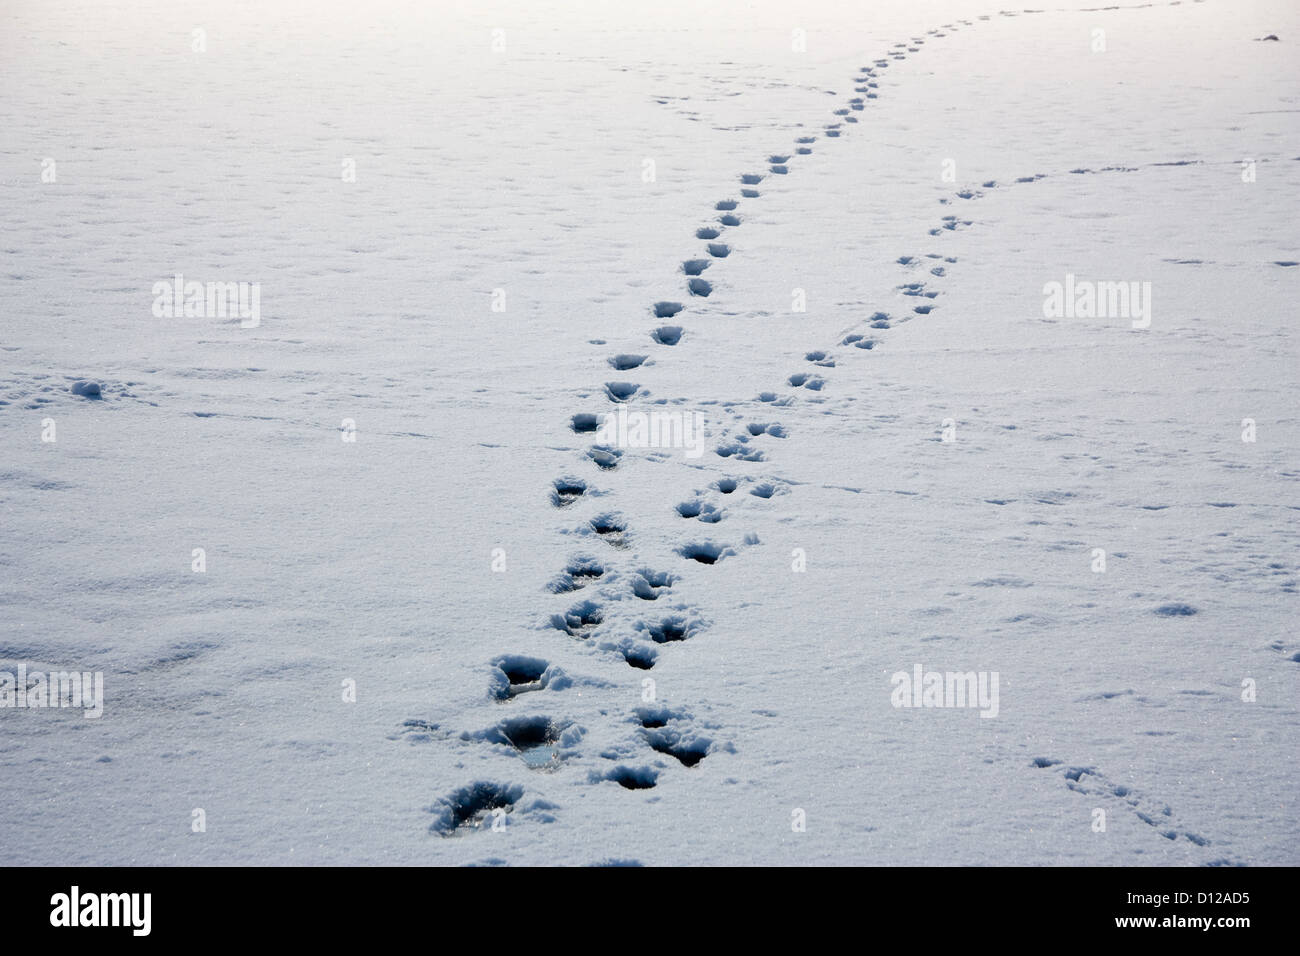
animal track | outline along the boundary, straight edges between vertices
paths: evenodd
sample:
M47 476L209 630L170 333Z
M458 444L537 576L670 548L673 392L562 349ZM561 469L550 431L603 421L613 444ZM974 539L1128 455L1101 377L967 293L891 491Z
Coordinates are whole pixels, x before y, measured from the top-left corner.
M720 230L710 227L702 227L696 230L696 237L703 240L709 240L718 238L720 234Z
M690 293L695 296L706 297L712 292L712 285L708 281L698 278L692 278L688 280L688 289Z
M1031 763L1032 767L1043 769L1060 767L1067 789L1095 798L1120 800L1144 823L1156 830L1163 837L1171 841L1177 840L1180 835L1197 846L1203 847L1209 845L1209 840L1197 834L1187 831L1181 831L1175 827L1171 808L1165 805L1159 810L1142 809L1143 801L1132 788L1122 785L1116 785L1093 767L1083 766L1064 766L1062 761L1047 757L1036 757Z
M683 262L683 272L688 276L692 277L701 275L703 271L710 267L712 263L707 259L693 259Z
M576 433L589 433L597 431L600 421L597 415L589 413L581 413L571 416L571 429Z
M716 258L725 258L730 254L731 250L729 246L723 243L714 243L712 242L707 245L707 250L710 255Z
M653 307L655 318L670 318L682 311L683 305L677 302L661 301L655 303Z

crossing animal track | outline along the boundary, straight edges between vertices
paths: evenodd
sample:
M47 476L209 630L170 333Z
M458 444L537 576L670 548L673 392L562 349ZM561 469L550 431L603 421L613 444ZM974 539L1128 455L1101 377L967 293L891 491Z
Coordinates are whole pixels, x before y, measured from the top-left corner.
M570 558L548 589L559 595L583 590L595 595L549 617L551 631L585 642L589 648L618 656L633 669L652 670L662 655L697 635L705 625L697 611L677 603L653 617L626 614L628 608L659 609L677 581L678 575L643 567L631 571L621 555L603 551L617 566L587 554ZM638 732L649 750L671 761L642 766L627 748L612 748L601 756L620 762L609 770L589 772L591 783L613 782L627 790L652 789L673 764L692 769L717 749L713 740L692 730L685 714L660 708L640 711ZM770 176L791 176L791 158L810 155L819 136L832 141L852 129L878 95L878 74L909 53L919 51L925 38L914 37L857 72L853 96L840 101L817 135L798 135L792 147L767 154L765 171L740 174L741 201L760 198L759 185ZM560 744L573 723L551 714L524 714L496 723L483 737L518 752L531 769L557 769L562 760ZM709 297L724 298L728 289L703 275L734 251L722 232L741 227L740 200L727 198L715 202L716 223L695 227L694 236L705 244L702 256L680 260L689 301ZM490 811L519 812L523 791L516 785L479 782L445 797L438 805L438 831L449 835L478 825ZM748 496L732 500L738 508L789 493L789 484L777 478L723 476L674 507L680 518L714 524L724 519L724 509L708 501L709 494L733 495L744 486ZM504 703L541 690L560 690L572 683L560 669L539 658L508 656L493 662L493 696ZM715 445L718 457L749 463L764 462L763 446L772 448L789 433L778 421L737 419L738 431ZM576 532L609 545L613 552L629 551L633 543L626 519L615 510L588 519ZM673 548L685 562L709 566L737 554L736 548L709 539L696 539ZM585 479L567 475L554 479L551 500L556 508L572 508L581 499L610 493L593 489ZM603 472L618 472L627 455L622 447L596 443L580 451L584 459ZM620 405L649 395L638 383L618 380L602 383L605 398ZM660 325L648 333L655 346L674 347L690 342L682 325ZM654 364L646 353L623 351L604 360L618 373ZM788 387L816 393L826 388L826 378L809 370L789 375ZM602 415L580 411L568 420L573 434L599 433ZM650 307L655 319L670 320L684 311L683 301L659 300ZM803 357L819 371L837 369L837 360L829 351L811 349ZM842 344L867 351L879 340L848 328L841 334ZM802 400L776 391L760 393L757 400L774 409ZM864 322L869 328L884 331L896 323L887 312L876 311ZM928 302L939 294L918 283L903 293ZM936 235L973 224L950 215L941 222ZM947 271L936 263L929 268L932 279L944 280ZM898 264L907 269L925 260L903 255ZM961 190L956 198L977 199L976 190ZM756 534L746 533L745 546L759 544Z
M1194 832L1178 827L1170 807L1145 798L1132 788L1116 784L1092 766L1071 766L1058 759L1049 757L1035 757L1029 766L1039 769L1048 769L1061 774L1066 787L1072 791L1092 798L1119 803L1134 814L1138 820L1151 827L1164 839L1175 841L1181 837L1199 847L1210 846L1210 840Z

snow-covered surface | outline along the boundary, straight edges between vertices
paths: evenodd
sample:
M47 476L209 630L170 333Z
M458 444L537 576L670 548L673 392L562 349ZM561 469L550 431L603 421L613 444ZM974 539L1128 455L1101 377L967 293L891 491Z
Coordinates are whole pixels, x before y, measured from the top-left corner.
M564 4L16 3L0 13L0 201L4 223L0 342L0 669L103 671L105 712L0 709L0 863L382 863L1296 864L1297 629L1299 465L1296 308L1300 256L1300 8L1288 0L1158 3L1085 11L1073 0L1012 16L980 2ZM632 448L602 470L571 416L614 409L606 383L636 384L628 409L702 413L706 453ZM199 281L260 282L262 322L153 316L154 284L178 273ZM1152 284L1150 329L1121 318L1044 318L1044 285L1067 277ZM891 674L925 670L999 673L999 711L894 708ZM710 256L695 230L713 224L731 251L704 270L712 294L690 296L681 262ZM505 699L506 669L529 669L546 685ZM510 803L503 829L473 825L475 803ZM552 617L587 607L601 616L595 629L558 630ZM552 593L567 567L604 571L577 591ZM605 515L626 526L620 548L591 526ZM727 549L711 566L681 555L692 544ZM584 496L551 500L558 478L586 481ZM684 329L672 347L649 335L666 324ZM659 300L686 306L675 318L654 318ZM614 355L646 356L638 368L611 368ZM740 225L717 223L728 199Z

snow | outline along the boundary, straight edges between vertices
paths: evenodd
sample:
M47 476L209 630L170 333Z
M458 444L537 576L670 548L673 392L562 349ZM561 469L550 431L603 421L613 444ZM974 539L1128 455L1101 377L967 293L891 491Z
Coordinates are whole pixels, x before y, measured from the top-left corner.
M9 864L1297 864L1295 796L1298 717L1296 301L1300 236L1299 8L1285 0L1158 3L1089 10L1078 0L1010 16L982 2L749 4L190 4L149 1L116 10L86 2L9 5L0 37L0 197L5 225L0 339L0 670L103 672L104 710L0 708L0 861ZM261 319L154 314L155 286L178 275L202 283L259 283ZM895 706L893 676L997 673L997 716L973 707ZM1150 283L1150 316L1044 315L1047 284ZM703 455L630 441L635 413L704 428Z

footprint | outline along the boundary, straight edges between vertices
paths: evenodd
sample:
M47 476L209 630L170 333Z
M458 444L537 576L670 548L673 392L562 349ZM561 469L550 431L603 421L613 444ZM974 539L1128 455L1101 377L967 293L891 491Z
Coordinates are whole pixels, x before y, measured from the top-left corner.
M522 786L480 781L458 790L436 802L430 809L435 818L429 830L447 838L464 829L480 829L491 812L499 809L509 814L523 795Z
M684 273L688 276L698 276L702 274L705 269L709 268L712 263L707 259L694 259L684 261L682 267Z
M718 238L720 234L720 230L710 227L702 227L696 230L696 238L704 240L709 240Z
M647 569L643 569L632 577L632 589L635 596L643 600L652 601L657 600L660 595L659 592L670 587L675 579L670 574L663 572L656 572Z
M636 626L639 631L644 631L647 637L657 644L675 643L687 640L698 630L698 625L690 621L683 615L674 615L653 623L647 622L638 622Z
M715 203L715 209L719 211L731 211L737 208L738 202L734 200L725 200Z
M761 450L751 448L741 439L721 444L715 449L717 456L725 458L735 458L739 460L756 462L766 460Z
M764 177L758 174L745 174L741 176L741 183L744 185L752 186L760 183Z
M658 773L649 768L634 768L620 765L602 776L596 776L594 781L605 780L612 781L629 790L649 789L655 787L658 777Z
M778 423L751 423L746 426L746 429L752 437L757 437L765 434L782 439L787 437L788 433L784 427Z
M785 164L790 159L789 155L773 155L768 157L768 162L771 164L778 165Z
M729 227L735 227L741 225L741 218L735 215L727 214L719 217L719 220L722 225Z
M713 565L724 558L735 554L734 549L708 542L689 543L676 550L682 557L707 565Z
M728 245L721 243L711 243L707 245L707 250L710 255L716 258L725 258L730 254L731 250Z
M774 174L779 174L783 175L788 173L788 167L784 165L772 165L770 168L770 172Z
M599 427L600 419L597 415L589 413L581 413L571 416L571 430L578 434L595 432Z
M698 765L708 753L713 742L708 738L689 736L673 729L649 729L642 731L649 745L654 751L673 757L688 768Z
M758 198L760 194L757 190L751 189L742 189L741 193L744 198Z
M683 333L682 327L678 326L663 326L651 331L651 337L656 343L667 346L676 346L680 340Z
M829 358L826 352L817 350L806 354L804 358L808 361L823 367L835 367L835 362L833 358Z
M626 663L634 668L644 670L652 669L657 660L657 654L653 649L643 646L629 643L618 649Z
M633 383L623 382L606 382L604 388L605 392L611 401L618 403L622 403L627 401L635 395L639 389L639 386Z
M583 557L572 560L565 571L547 587L553 593L565 593L579 590L591 583L598 580L604 575L605 571L602 565L590 558Z
M611 514L606 514L593 519L589 523L592 531L612 546L620 550L627 547L625 538L627 529L626 522L619 516Z
M544 716L510 718L503 721L484 735L487 740L514 748L529 769L538 770L553 770L560 762L559 748L563 735L569 724Z
M709 296L712 291L712 287L711 283L700 278L692 278L688 280L688 289L691 295L695 296L704 297Z
M738 482L734 479L726 478L719 479L715 484L718 491L723 494L731 494L738 488Z
M676 302L662 301L654 304L653 309L656 318L670 318L674 316L683 309L683 304Z
M624 453L621 449L617 449L606 445L596 445L586 451L587 457L603 470L611 470L615 469Z
M585 481L575 478L560 478L553 481L554 489L551 495L553 505L557 507L566 507L572 504L587 492L588 487Z
M594 629L603 622L604 616L599 606L593 601L584 601L574 606L567 613L551 615L551 623L553 627L577 638L586 639Z
M798 387L804 387L816 391L821 390L825 383L823 379L817 376L806 373L795 373L789 377L788 381L791 386Z
M891 316L883 312L875 312L869 320L871 328L880 329L887 329L891 327Z
M647 355L625 354L619 354L608 359L609 364L618 371L626 371L634 369L641 366L647 359ZM596 418L593 414L590 418ZM575 420L579 416L574 416Z
M504 701L523 693L544 690L549 684L549 663L543 659L516 655L503 655L491 663L496 673L496 679L493 683L492 694L496 699Z

